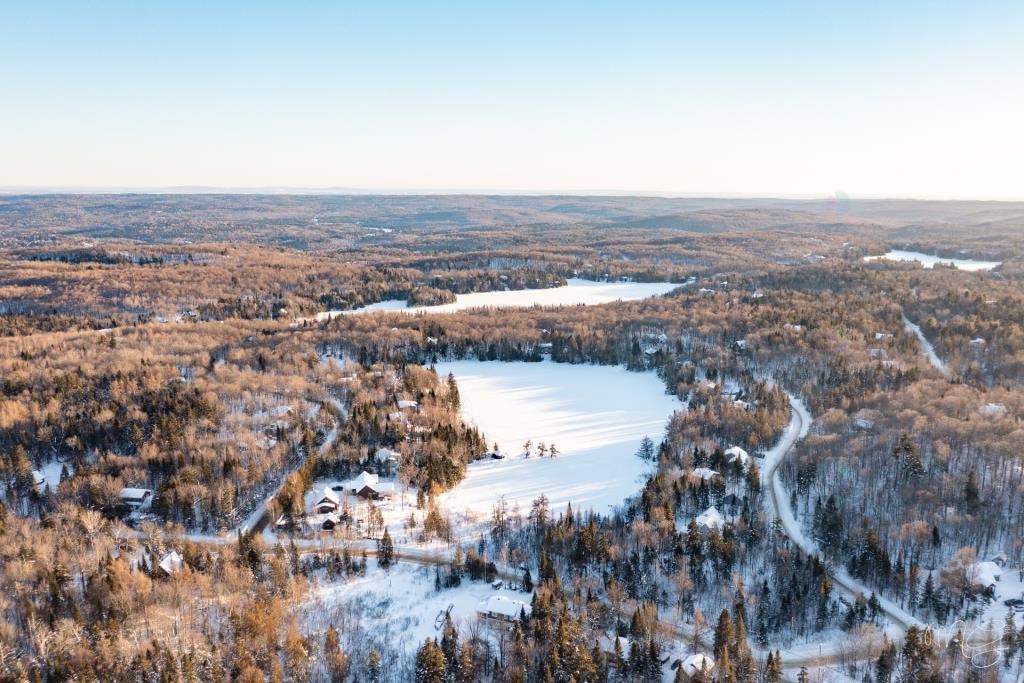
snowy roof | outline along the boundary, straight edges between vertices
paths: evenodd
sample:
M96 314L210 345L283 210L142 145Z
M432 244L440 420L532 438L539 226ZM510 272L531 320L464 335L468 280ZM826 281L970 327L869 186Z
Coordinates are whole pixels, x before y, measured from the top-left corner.
M1001 415L1006 414L1007 410L1006 405L999 403L989 403L979 408L979 413L986 415Z
M714 660L708 655L700 653L690 655L684 659L680 665L686 674L693 676L703 671L708 672L714 668L715 664Z
M721 514L717 511L716 507L712 506L696 517L696 522L698 526L702 526L708 528L721 528L724 524L724 519Z
M977 586L988 587L993 585L1000 580L1002 572L1001 568L996 562L990 561L977 562L974 569L976 569L973 584Z
M717 476L722 476L718 472L709 468L703 467L698 467L693 469L693 474L699 476L703 480L707 480Z
M323 491L323 495L318 502L318 504L325 501L325 500L332 503L336 505L340 504L340 500L333 490L329 487L324 487Z
M521 601L512 599L501 595L497 595L489 598L481 602L477 611L484 613L499 615L513 618L518 617L522 611L528 616L531 612L531 606Z
M418 402L411 400L398 400L398 407L401 409L414 408L418 408Z
M375 456L376 460L383 462L393 458L396 459L400 456L400 453L391 449L384 447L380 447L376 452Z
M379 479L379 475L363 471L355 479L351 480L349 487L353 490L357 491L361 489L365 486L375 487Z
M148 496L152 495L152 491L148 489L138 488L126 487L121 489L119 496L122 500L140 501L144 499Z
M975 338L969 341L970 345L975 346L980 346L985 345L986 342L985 339L978 337L980 338Z
M38 470L33 470L32 473L34 484L37 488L41 489L45 486L46 479L43 473Z
M725 455L729 456L729 462L735 462L738 460L743 465L747 464L749 457L748 453L740 447L733 445L725 451Z
M181 569L183 565L183 558L178 552L173 550L164 556L160 561L159 566L166 574L171 575L175 573Z

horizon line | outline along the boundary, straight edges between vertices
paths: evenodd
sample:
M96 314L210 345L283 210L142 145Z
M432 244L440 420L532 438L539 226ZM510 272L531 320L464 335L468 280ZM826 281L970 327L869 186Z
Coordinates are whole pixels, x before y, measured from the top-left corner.
M34 195L248 195L313 196L317 195L358 196L475 196L538 197L552 196L661 198L666 199L735 199L758 200L834 201L867 200L904 201L993 202L1024 202L1024 197L915 195L851 194L839 191L828 194L755 192L749 193L721 192L690 192L659 190L577 189L455 188L365 188L338 186L297 186L277 185L255 186L177 185L139 186L40 185L25 186L9 185L0 187L0 196Z

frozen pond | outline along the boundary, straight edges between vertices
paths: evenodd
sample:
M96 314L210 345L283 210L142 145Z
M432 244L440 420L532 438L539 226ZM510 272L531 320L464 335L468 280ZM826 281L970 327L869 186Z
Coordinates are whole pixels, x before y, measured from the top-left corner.
M457 295L455 303L432 306L408 307L404 300L389 300L376 303L349 311L329 311L318 314L316 320L321 321L345 314L355 314L379 311L402 311L410 313L449 313L471 308L488 307L527 307L532 306L595 305L620 300L624 301L641 299L666 294L681 285L672 283L602 282L571 278L567 285L555 288L481 292Z
M491 445L496 441L507 459L482 461L471 465L464 481L440 498L451 511L469 511L488 519L494 503L502 496L526 516L534 499L545 493L553 512L561 511L571 501L574 510L587 509L605 513L639 491L653 465L635 456L644 435L659 443L670 415L683 407L678 399L665 393L663 382L652 372L635 373L621 367L543 363L481 362L473 360L439 363L436 369L441 376L454 373L459 385L464 420L479 427ZM556 444L558 456L541 458L535 454L538 443ZM523 446L528 439L535 444L530 458L523 458Z
M926 268L930 269L937 264L947 265L952 264L961 270L972 271L992 270L999 266L1001 262L948 258L916 252L899 250L892 250L882 255L865 257L865 261L885 260L908 261L906 262L918 261Z

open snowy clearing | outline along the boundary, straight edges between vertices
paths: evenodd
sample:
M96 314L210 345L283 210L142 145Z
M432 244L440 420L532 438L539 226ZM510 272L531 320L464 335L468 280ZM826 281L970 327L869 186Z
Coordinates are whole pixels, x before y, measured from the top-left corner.
M536 497L546 494L553 512L562 511L570 501L575 509L589 509L605 513L639 491L652 465L634 455L645 435L658 442L670 415L683 407L679 400L665 393L664 385L654 373L634 373L620 367L560 364L551 362L533 363L459 361L437 364L437 371L442 377L452 372L458 381L464 421L478 426L490 444L497 442L506 459L472 463L464 481L440 498L443 505L453 511L471 511L486 519L500 496L525 514ZM558 456L541 458L535 454L538 443L556 444ZM532 440L535 453L529 458L523 458L523 444Z
M457 295L454 303L432 306L421 306L409 307L404 300L387 300L348 311L330 311L317 314L316 321L331 319L339 315L386 311L400 311L408 313L450 313L472 308L527 307L537 305L544 306L589 305L606 303L618 300L629 301L665 294L682 285L665 282L653 283L623 282L601 282L572 278L567 285L555 288L481 292Z
M892 250L884 254L864 257L864 261L891 260L908 262L919 261L925 269L933 268L936 264L949 265L955 265L959 270L972 271L992 270L999 266L1001 262L966 259L947 258L918 252L899 250Z
M306 625L315 632L324 632L329 625L334 625L341 634L352 634L360 630L401 653L411 657L428 636L440 640L441 632L435 626L438 615L450 609L453 623L463 634L476 625L478 605L483 601L500 595L530 605L531 594L503 588L495 591L487 582L474 582L464 579L459 587L435 591L435 573L432 567L400 562L387 571L378 568L375 560L370 558L365 576L326 582L311 592L303 608Z

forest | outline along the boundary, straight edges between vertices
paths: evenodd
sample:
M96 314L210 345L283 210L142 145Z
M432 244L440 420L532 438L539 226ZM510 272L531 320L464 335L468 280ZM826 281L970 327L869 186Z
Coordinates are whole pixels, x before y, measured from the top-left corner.
M896 221L897 207L883 202L831 219L817 206L787 205L761 210L742 204L603 198L446 198L431 211L414 198L136 197L5 197L0 209L0 483L0 681L700 681L709 683L1011 681L1024 672L1024 615L1004 593L1024 581L1024 244L1009 218L991 221L992 235L1014 234L991 248L951 221L964 207L916 205L913 225ZM458 378L433 366L460 360L612 366L650 373L680 406L653 435L623 452L650 465L635 494L611 510L555 509L542 491L524 511L497 497L487 520L466 521L450 501L481 466L502 467L509 456L464 416ZM399 566L414 566L429 574L424 595L454 605L496 582L520 594L521 610L490 621L439 615L433 633L410 649L373 629L389 602L350 601L331 620L315 612L323 597L355 585L397 585ZM393 299L429 308L471 293L557 289L570 283L672 283L668 294L596 304L472 309L441 313L355 309ZM903 247L1001 260L997 269L972 271L863 257ZM310 508L358 478L372 488L342 496L330 521ZM152 495L141 509L124 496L137 489ZM534 459L569 457L544 444ZM221 239L226 225L241 239Z

